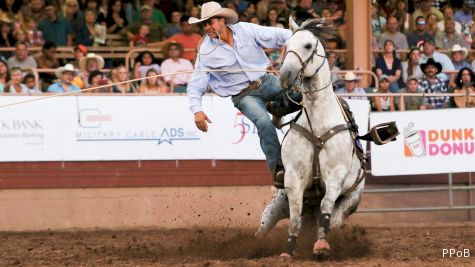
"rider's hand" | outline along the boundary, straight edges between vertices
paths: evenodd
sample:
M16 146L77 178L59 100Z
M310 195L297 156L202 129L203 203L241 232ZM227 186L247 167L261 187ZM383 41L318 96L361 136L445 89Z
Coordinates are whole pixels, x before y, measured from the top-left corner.
M207 132L208 128L207 122L212 123L211 121L203 111L199 111L194 114L195 118L195 123L198 129L199 128L201 131L206 132Z

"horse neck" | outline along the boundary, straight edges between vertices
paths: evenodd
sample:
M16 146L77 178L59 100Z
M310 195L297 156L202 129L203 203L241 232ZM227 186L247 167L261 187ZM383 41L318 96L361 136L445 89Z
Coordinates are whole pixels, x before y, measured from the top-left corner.
M309 118L316 134L322 134L322 131L326 131L336 125L346 123L334 92L332 84L330 84L331 76L330 69L328 63L325 63L319 71L312 77L307 86L311 86L311 90L317 90L326 87L326 88L319 91L315 94L311 96L303 94L303 105L307 110Z

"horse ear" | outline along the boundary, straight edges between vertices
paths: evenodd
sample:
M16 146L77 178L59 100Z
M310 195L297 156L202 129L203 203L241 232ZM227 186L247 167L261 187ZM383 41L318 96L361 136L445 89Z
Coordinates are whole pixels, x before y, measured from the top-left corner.
M294 32L299 28L297 24L294 20L292 16L289 16L289 29L293 32Z

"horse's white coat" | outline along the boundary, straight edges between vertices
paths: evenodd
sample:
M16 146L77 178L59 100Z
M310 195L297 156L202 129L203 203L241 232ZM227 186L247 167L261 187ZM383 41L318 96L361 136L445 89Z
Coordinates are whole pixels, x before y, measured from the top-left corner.
M359 202L364 186L364 181L360 183L356 189L345 197L341 198L336 202L341 195L354 184L361 166L360 161L354 152L353 142L350 131L341 131L326 142L319 156L322 177L321 184L325 191L320 205L321 213L331 214L330 228L338 227L342 224L343 220L355 210ZM298 236L300 229L304 193L312 188L314 182L312 165L314 152L313 145L297 131L291 129L282 145L282 158L285 169L285 190L287 195L290 214L289 236ZM297 31L298 27L290 17L290 27L294 34L285 46L299 55L303 61L313 56L313 60L309 62L304 71L304 78L303 88L308 91L326 87L331 78L329 66L325 59L314 54L315 45L318 45L317 54L325 55L324 49L321 43L315 35L309 31L303 30ZM331 85L313 95L303 94L303 105L307 110L315 136L321 136L334 126L346 123ZM297 56L292 53L288 53L284 60L280 72L281 85L285 88L294 83L302 66ZM272 218L263 219L259 232L266 232L275 225L276 221L287 215L286 209L281 207L288 204L280 195L266 208L264 215L273 209L277 211ZM296 122L307 129L310 128L304 113ZM318 239L326 239L325 233L319 229ZM306 48L306 44L311 44L311 49ZM321 66L320 70L316 74L315 71ZM281 189L277 194L283 194Z

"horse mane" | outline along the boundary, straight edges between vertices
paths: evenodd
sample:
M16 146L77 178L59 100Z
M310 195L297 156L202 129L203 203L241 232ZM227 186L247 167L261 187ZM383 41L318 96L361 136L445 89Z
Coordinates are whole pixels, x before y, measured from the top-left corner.
M316 36L323 42L329 41L330 40L335 39L336 34L338 34L338 30L334 24L333 23L329 24L326 24L327 20L321 18L318 18L314 19L308 19L303 22L302 23L299 28L299 30L307 30L311 32Z

